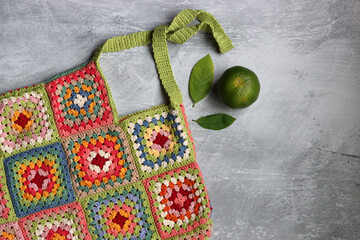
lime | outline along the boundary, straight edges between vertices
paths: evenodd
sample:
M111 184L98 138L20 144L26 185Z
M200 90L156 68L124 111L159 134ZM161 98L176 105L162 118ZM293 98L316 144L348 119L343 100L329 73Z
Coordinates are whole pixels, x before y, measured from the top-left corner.
M260 91L260 84L258 78L254 72L244 67L240 66L235 66L226 70L220 78L217 84L217 94L224 104L232 108L238 109L239 108L245 108L249 106L254 103L257 99Z

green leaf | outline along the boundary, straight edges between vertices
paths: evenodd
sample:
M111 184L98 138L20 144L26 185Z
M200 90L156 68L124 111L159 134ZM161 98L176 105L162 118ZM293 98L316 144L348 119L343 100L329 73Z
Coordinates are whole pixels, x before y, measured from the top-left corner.
M213 82L214 76L214 65L212 60L209 54L203 58L198 61L194 66L190 75L189 88L190 95L194 103L193 106L207 96L210 91Z
M208 129L216 130L220 130L225 128L231 125L236 119L236 118L226 114L212 114L214 115L210 115L202 117L194 121L196 122L202 127Z

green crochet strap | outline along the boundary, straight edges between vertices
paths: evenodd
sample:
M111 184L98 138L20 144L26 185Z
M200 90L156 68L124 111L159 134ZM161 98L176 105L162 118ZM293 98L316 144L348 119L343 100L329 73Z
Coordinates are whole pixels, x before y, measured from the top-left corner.
M128 35L120 36L111 38L106 41L102 46L95 50L95 51L91 60L94 61L98 61L101 54L104 53L111 52L115 52L124 50L139 46L147 45L147 44L151 43L151 38L152 32L150 31L142 31L144 32L139 32Z
M181 44L185 42L192 36L200 30L212 33L212 34L219 46L221 54L228 51L233 48L232 42L225 33L221 26L215 18L210 13L200 10L187 9L182 11L175 17L170 25L167 30L167 39L170 41ZM201 23L193 26L185 27L197 18Z
M96 49L91 60L96 62L97 66L99 66L99 60L102 53L122 51L128 49L139 46L146 45L153 42L153 46L154 56L160 79L162 84L170 99L171 105L178 106L182 101L182 95L176 82L171 68L167 45L167 39L172 42L181 44L185 42L196 33L201 30L212 33L219 46L220 52L225 52L233 48L231 40L227 36L222 28L215 18L211 14L201 10L194 10L188 9L180 12L173 20L169 26L158 26L153 32L149 31L145 31L123 36L114 37L109 39L100 47ZM197 18L200 22L199 24L191 26L186 26Z
M169 96L171 105L176 106L182 103L182 94L175 80L171 66L168 52L167 39L175 43L181 44L185 42L200 30L212 33L219 46L220 52L223 53L233 48L232 42L227 36L218 22L210 13L200 10L194 10L188 9L182 11L177 15L169 26L163 25L156 27L153 33L153 47L154 57L158 71L159 77L165 90ZM200 22L200 24L190 26L186 26L197 18Z

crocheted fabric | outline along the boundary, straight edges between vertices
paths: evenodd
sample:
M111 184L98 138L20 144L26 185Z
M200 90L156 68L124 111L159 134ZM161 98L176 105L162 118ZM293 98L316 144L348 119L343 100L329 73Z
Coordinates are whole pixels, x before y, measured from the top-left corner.
M27 240L34 239L53 239L90 240L91 238L87 228L85 217L82 209L79 203L75 202L74 203L39 212L22 219L19 222L24 234L24 238Z
M27 88L23 88L0 96L0 148L2 151L2 155L7 156L11 154L31 148L40 146L54 142L58 140L58 134L55 127L53 115L46 92L43 85L41 83L40 85Z
M81 197L115 187L127 184L138 180L138 174L130 152L126 138L120 127L110 125L105 127L101 127L96 129L71 136L64 141L64 148L68 157L72 180L72 182L78 196Z
M137 182L132 185L128 185L123 188L112 189L107 192L97 194L80 200L85 212L89 225L89 229L94 239L113 239L117 238L122 239L159 239L156 230L145 190L141 182Z
M17 216L22 217L41 210L65 204L75 200L75 196L71 185L70 178L65 155L60 143L53 144L23 152L5 159L4 164L8 186L13 205Z
M90 61L76 68L53 77L44 83L6 93L0 96L0 239L90 240L181 239L186 240L209 239L212 227L210 204L207 192L199 167L196 162L195 148L182 102L182 96L173 76L167 50L167 39L176 43L183 43L200 30L211 32L218 43L221 53L231 49L232 45L219 24L213 16L203 11L183 10L169 26L161 25L151 32L147 31L109 39L104 45L97 49ZM142 111L119 117L99 63L99 58L102 53L119 51L151 43L160 79L170 101L170 105L161 105ZM197 25L187 26L196 16L201 23Z
M111 109L107 90L104 81L101 76L94 63L95 62L90 62L88 65L72 73L58 78L52 81L46 85L46 89L49 95L54 112L54 114L58 129L61 137L66 137L72 134L104 125L112 123L113 117Z
M5 173L2 160L1 162L0 160L0 223L8 222L9 221L14 220L15 216L15 214L10 197L7 186L6 181Z
M189 232L169 238L167 239L174 240L199 240L209 239L211 235L212 227L212 221L210 218L205 224L201 225L198 227Z
M15 239L20 240L24 240L21 230L17 222L11 222L13 223L9 223L1 225L0 226L0 239L3 240L13 240Z
M173 110L168 107L162 107L155 110L143 112L142 118L136 117L129 118L126 122L129 136L134 154L140 169L140 174L144 177L148 177L162 172L165 170L172 169L194 161L195 159L190 157L192 150L189 137L185 129L185 122L179 114L179 110Z
M192 164L176 170L167 172L149 179L145 180L145 184L154 215L155 221L161 237L163 238L167 238L184 233L197 227L200 225L205 223L210 216L210 206L205 186L200 172L196 163Z

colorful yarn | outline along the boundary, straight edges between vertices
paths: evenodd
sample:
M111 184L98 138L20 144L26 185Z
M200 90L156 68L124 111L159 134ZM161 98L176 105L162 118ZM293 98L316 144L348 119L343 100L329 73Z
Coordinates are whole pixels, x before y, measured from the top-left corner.
M149 203L146 194L145 190L141 182L139 182L123 187L115 188L80 200L84 210L89 226L89 230L93 238L97 240L104 239L121 239L125 240L140 239L144 239L148 240L153 239L159 239L152 216Z
M0 148L5 156L34 147L36 147L56 141L58 137L54 120L47 94L42 84L34 87L24 88L11 92L7 93L0 97Z
M90 62L51 78L44 84L18 89L0 96L0 239L38 239L55 240L106 239L117 240L154 239L187 240L210 239L212 223L209 218L211 209L206 189L196 159L193 141L182 102L182 95L173 76L167 49L167 40L177 43L183 43L201 29L212 33L222 53L232 48L231 41L213 16L205 11L188 9L181 12L169 26L161 25L153 30L112 38L94 52ZM99 58L102 53L119 51L151 43L160 80L170 100L169 105L161 105L125 116L119 118L99 62ZM197 17L201 24L188 26Z
M184 118L185 125L189 135L190 141L191 141L194 152L195 160L196 158L196 149L192 135L189 125L187 118L187 116L185 112L185 108L183 104L181 102L180 107L181 111Z
M167 172L144 181L144 184L147 189L155 220L159 233L162 238L167 238L188 232L206 222L210 216L210 207L207 192L199 169L197 164L193 163L182 168Z
M191 231L181 235L178 235L174 237L167 239L168 240L209 240L211 235L212 227L213 229L213 224L211 219L210 219L204 224L203 224L196 228Z
M24 238L22 234L22 232L17 222L11 222L13 223L9 223L1 225L0 226L0 239L3 240L24 240Z
M60 143L56 143L46 146L32 149L18 154L5 159L4 164L8 186L15 212L18 217L23 217L35 212L65 204L75 200L75 196L71 185L70 178L65 155Z
M46 85L46 89L49 95L57 126L61 137L66 137L73 134L101 126L109 124L113 122L113 116L105 83L95 65L94 62L90 62L88 65L76 71L64 76L62 76L50 82Z
M63 144L69 161L70 170L72 178L72 182L78 196L81 197L115 187L127 184L138 180L138 174L133 160L124 134L120 127L111 125L99 128L74 135L66 139Z
M92 240L88 230L85 217L80 204L78 202L74 202L74 203L51 209L42 211L31 215L27 217L20 220L19 224L24 232L25 240L31 240L29 239L37 240L44 239L69 240Z
M3 223L11 221L15 218L15 214L13 208L10 198L9 192L7 187L5 173L2 161L0 161L0 223Z
M150 113L143 118L133 118L128 121L128 131L137 160L140 166L142 176L147 177L175 167L178 167L191 161L190 156L191 151L189 138L185 130L183 121L178 113L178 110L172 110L165 108L157 113L151 113L155 115Z

